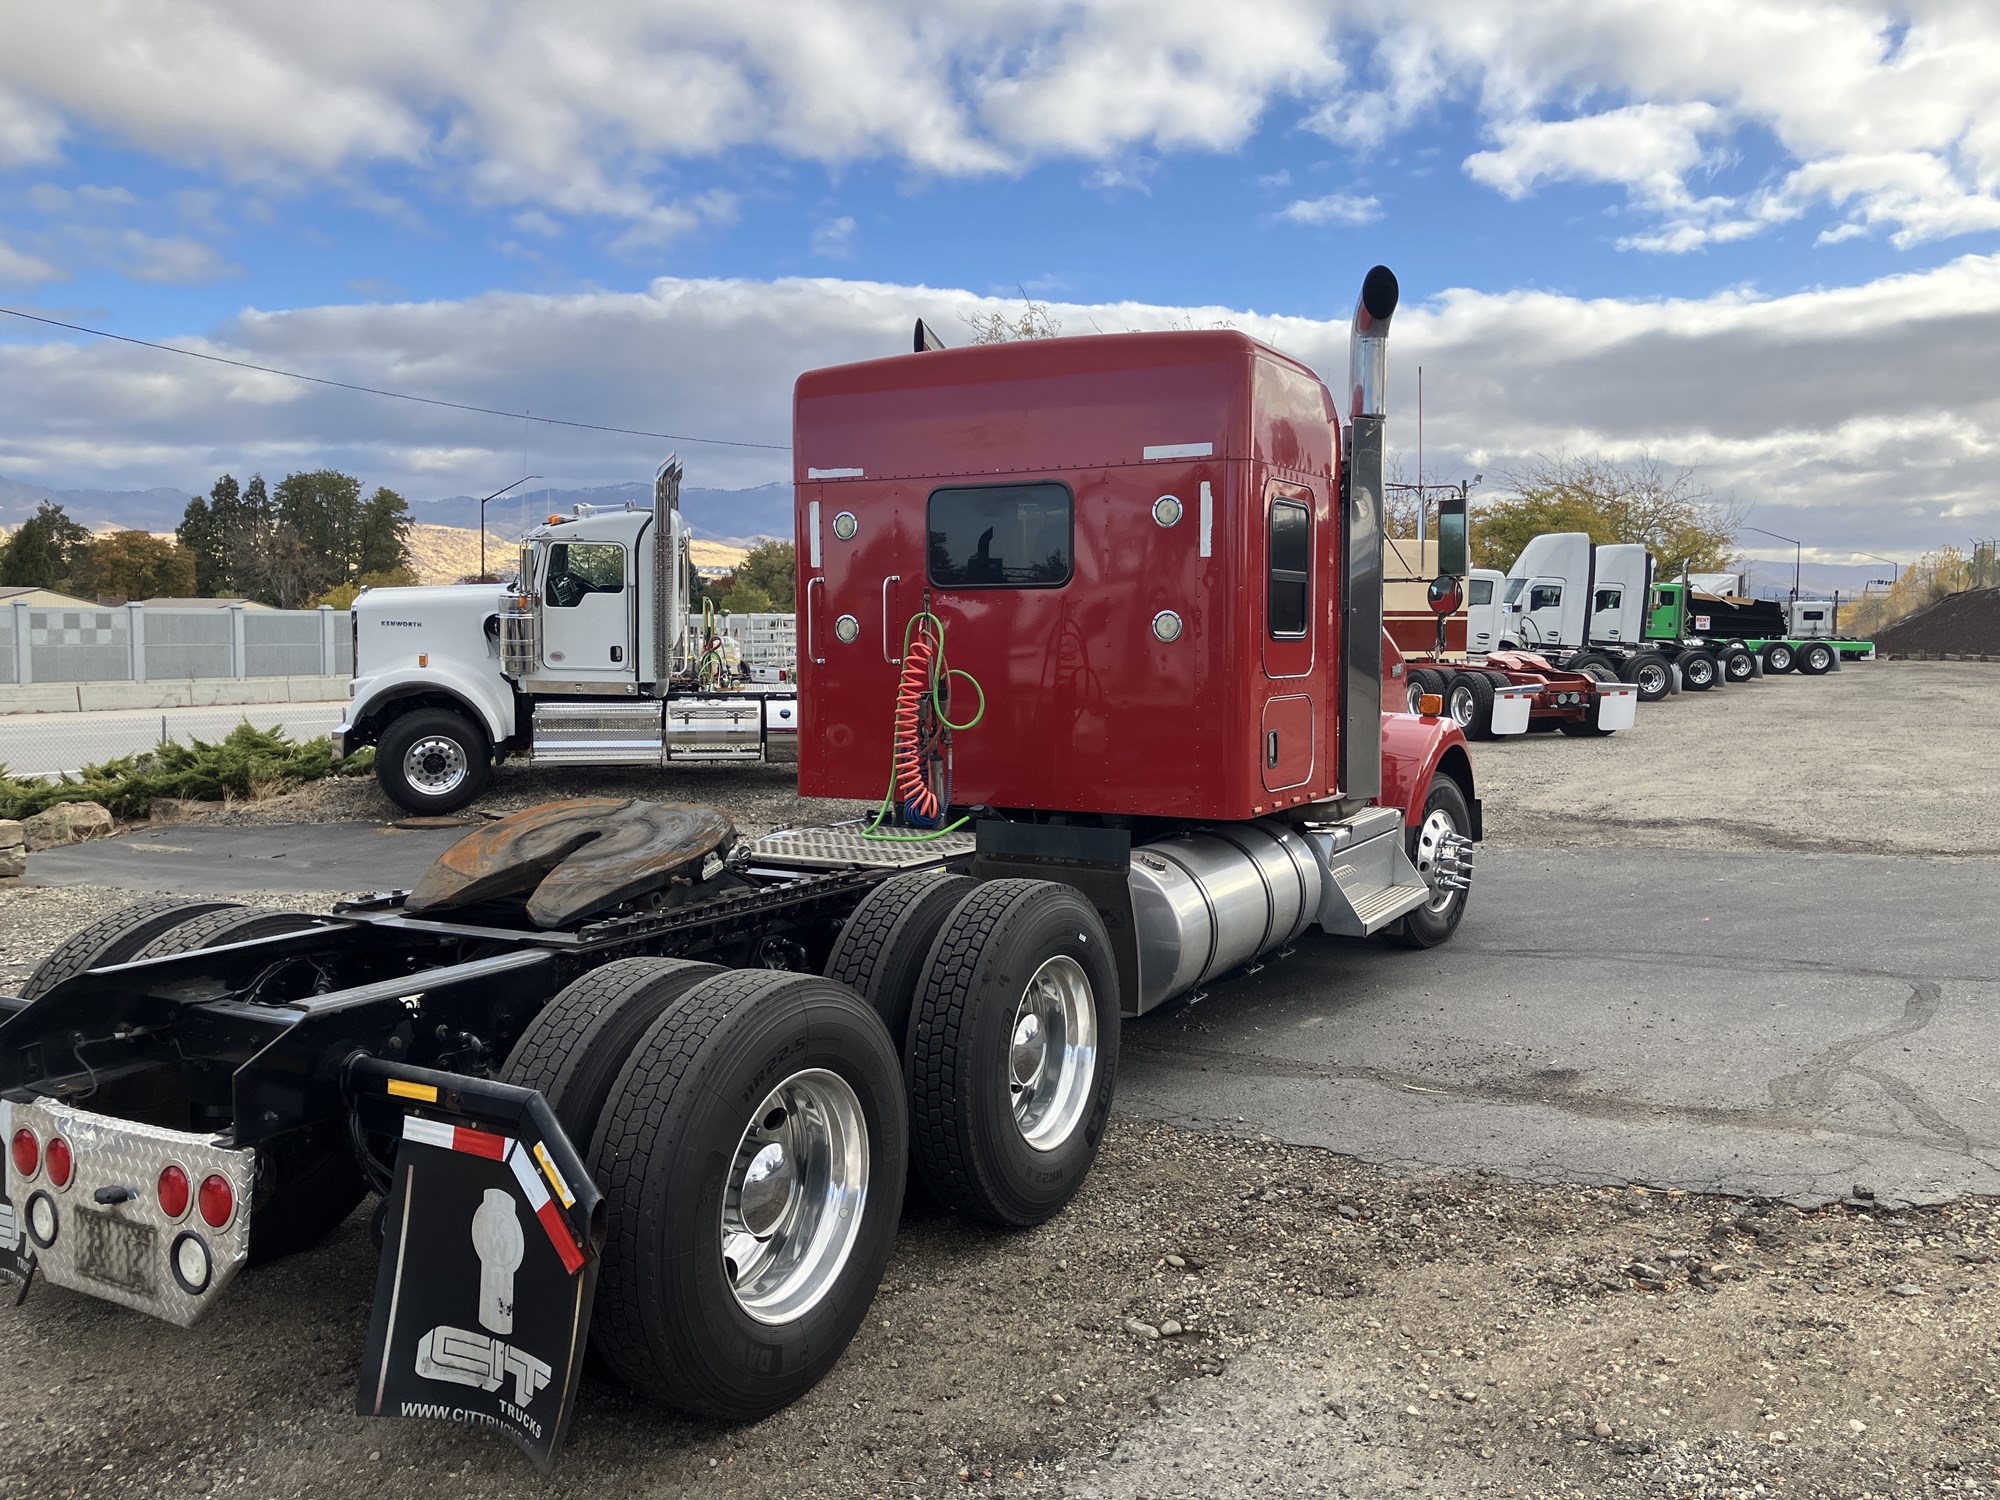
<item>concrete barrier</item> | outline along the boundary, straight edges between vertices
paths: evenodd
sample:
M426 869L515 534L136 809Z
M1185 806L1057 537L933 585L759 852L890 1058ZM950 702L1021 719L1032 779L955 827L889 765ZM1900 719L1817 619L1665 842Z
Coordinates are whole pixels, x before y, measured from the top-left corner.
M293 702L327 702L347 699L349 677L325 675L234 679L225 678L140 682L56 683L0 686L0 715L11 714L225 706Z

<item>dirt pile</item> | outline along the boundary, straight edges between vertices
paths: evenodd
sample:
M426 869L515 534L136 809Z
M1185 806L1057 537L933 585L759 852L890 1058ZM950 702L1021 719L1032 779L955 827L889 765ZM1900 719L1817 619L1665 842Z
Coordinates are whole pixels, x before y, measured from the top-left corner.
M1900 654L1918 652L1972 654L2000 654L2000 587L1958 592L1874 635L1878 650Z

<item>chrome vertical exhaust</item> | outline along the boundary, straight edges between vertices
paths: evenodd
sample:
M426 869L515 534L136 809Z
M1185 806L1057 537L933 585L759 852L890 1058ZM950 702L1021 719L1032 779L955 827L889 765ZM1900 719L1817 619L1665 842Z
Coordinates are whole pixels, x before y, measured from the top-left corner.
M1382 791L1381 752L1384 513L1384 431L1387 378L1387 337L1399 295L1397 279L1386 266L1377 265L1367 273L1354 311L1350 339L1348 416L1343 453L1341 523L1347 571L1343 593L1343 613L1339 791L1347 799L1371 799Z

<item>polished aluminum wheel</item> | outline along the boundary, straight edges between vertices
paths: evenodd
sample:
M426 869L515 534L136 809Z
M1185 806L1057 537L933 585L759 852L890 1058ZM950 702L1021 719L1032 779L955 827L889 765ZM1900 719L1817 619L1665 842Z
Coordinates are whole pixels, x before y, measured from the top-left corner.
M1065 954L1047 959L1029 980L1014 1014L1008 1054L1009 1085L1015 1122L1029 1146L1040 1151L1054 1151L1071 1137L1087 1108L1095 1078L1098 1042L1094 991L1082 966Z
M786 1078L759 1104L738 1144L725 1188L720 1227L720 1247L726 1276L738 1305L754 1320L773 1325L796 1321L824 1299L837 1282L860 1233L870 1176L868 1135L858 1095L842 1077L823 1069L808 1069Z
M1634 675L1634 679L1642 694L1649 698L1655 698L1665 694L1669 685L1666 666L1662 662L1646 661L1641 663Z
M428 736L414 741L404 755L404 771L406 779L412 788L429 796L443 796L456 791L467 778L470 769L464 748L454 740L440 736Z
M1470 730L1477 716L1477 700L1470 685L1462 681L1453 684L1448 700L1449 717L1462 729Z
M1447 881L1446 877L1456 873L1458 835L1455 823L1450 814L1442 808L1435 808L1428 813L1419 831L1415 859L1416 869L1433 891L1426 908L1433 913L1443 913L1459 897L1462 887Z

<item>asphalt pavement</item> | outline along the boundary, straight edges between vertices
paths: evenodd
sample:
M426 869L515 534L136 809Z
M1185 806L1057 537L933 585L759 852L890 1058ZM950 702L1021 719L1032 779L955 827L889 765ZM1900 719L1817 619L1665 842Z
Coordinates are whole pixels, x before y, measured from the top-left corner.
M409 888L443 850L472 826L408 829L369 823L226 826L190 822L30 854L26 880L38 884L107 886L135 891L226 893L283 891L357 893Z
M1126 1026L1117 1108L1142 1117L1329 1148L1370 1161L1486 1169L1538 1181L1641 1184L1819 1202L1867 1191L1886 1201L1932 1201L1964 1192L2000 1193L2000 921L2000 861L1589 849L1544 850L1484 848L1469 911L1452 943L1426 953L1310 937L1288 958L1213 987L1206 999Z
M296 739L323 736L339 723L347 705L344 701L318 703L281 703L208 707L0 715L0 767L17 776L74 773L84 766L149 749L166 740L217 740L245 720L260 728L281 726Z
M1139 1117L1328 1148L1370 1161L1487 1169L1542 1182L1624 1182L1818 1202L1867 1191L1886 1201L1931 1201L1963 1192L2000 1193L2000 1092L1991 1075L2000 1033L2000 861L1572 848L1548 851L1485 847L1466 920L1451 944L1425 953L1310 935L1292 953L1124 1027L1118 1108ZM183 825L31 855L29 881L172 891L367 891L409 886L462 829L401 830L353 822L305 827Z

